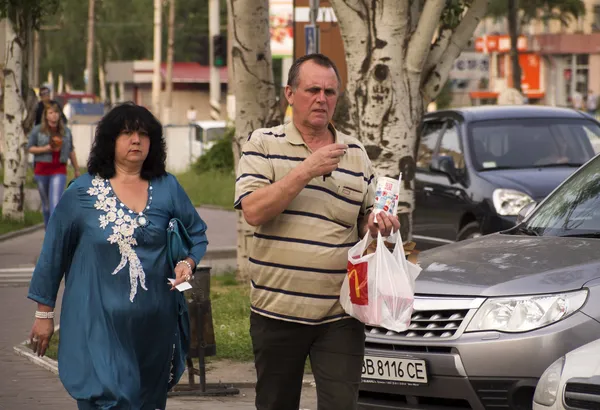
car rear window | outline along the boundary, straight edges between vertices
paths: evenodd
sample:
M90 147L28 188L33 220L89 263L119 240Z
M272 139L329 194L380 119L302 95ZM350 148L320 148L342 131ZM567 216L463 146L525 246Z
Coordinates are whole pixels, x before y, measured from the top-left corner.
M557 166L562 164L581 165L593 157L596 151L600 150L600 127L594 122L589 120L553 119L513 119L482 121L471 123L469 131L471 159L477 170L533 168L534 167Z

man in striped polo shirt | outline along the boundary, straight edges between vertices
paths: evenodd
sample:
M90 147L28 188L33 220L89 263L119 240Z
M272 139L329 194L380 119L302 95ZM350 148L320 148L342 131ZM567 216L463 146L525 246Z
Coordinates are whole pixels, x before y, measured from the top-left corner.
M325 55L311 54L296 60L289 71L286 97L292 109L292 121L284 125L254 131L244 145L237 178L235 208L242 209L245 220L256 229L250 251L248 268L251 273L251 334L258 380L256 388L256 406L258 410L295 410L299 408L304 365L309 355L316 383L320 410L351 410L356 408L364 350L364 325L345 314L339 303L340 288L346 274L347 252L368 230L374 237L379 230L385 237L399 228L398 218L381 213L376 225L370 212L374 198L374 173L364 147L358 140L336 130L330 122L337 102L341 80L335 64Z

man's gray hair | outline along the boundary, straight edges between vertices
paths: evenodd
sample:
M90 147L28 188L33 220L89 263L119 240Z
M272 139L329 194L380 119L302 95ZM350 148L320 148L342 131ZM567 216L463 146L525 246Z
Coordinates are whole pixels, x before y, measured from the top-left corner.
M300 69L301 65L307 61L312 61L318 65L328 68L332 68L336 75L338 83L338 88L340 88L342 84L340 75L336 65L330 58L322 54L318 53L312 53L314 54L309 54L296 59L290 68L288 75L288 80L287 84L294 89L296 89L299 83L299 77Z

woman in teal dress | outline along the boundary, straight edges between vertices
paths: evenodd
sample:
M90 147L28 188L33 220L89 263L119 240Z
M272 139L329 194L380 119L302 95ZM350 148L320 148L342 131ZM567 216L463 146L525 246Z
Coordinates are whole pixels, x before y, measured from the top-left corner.
M114 108L99 122L88 165L88 173L75 180L64 193L50 219L40 256L31 281L28 297L38 303L31 335L32 346L38 355L44 355L54 329L53 312L60 283L64 277L64 291L61 311L58 361L60 380L81 409L155 410L165 409L168 390L177 383L183 372L188 345L189 322L184 296L173 287L187 280L206 251L206 226L175 177L165 172L166 149L161 125L146 108L129 103ZM167 254L167 228L172 218L177 218L185 228L192 242L188 257L178 262L174 268ZM173 286L167 278L177 279Z

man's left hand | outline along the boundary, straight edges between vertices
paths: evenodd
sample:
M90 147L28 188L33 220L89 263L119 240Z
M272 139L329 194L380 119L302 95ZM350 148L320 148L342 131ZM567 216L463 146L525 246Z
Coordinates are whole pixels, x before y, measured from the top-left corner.
M379 232L383 237L387 237L400 229L400 223L398 217L390 215L386 212L381 212L377 214L377 223L375 223L375 214L372 212L368 215L367 228L373 238L376 238Z

